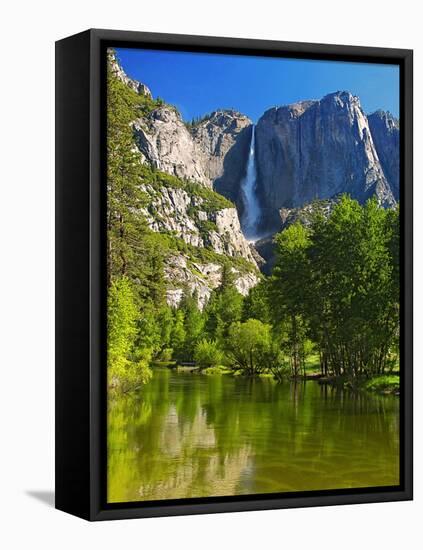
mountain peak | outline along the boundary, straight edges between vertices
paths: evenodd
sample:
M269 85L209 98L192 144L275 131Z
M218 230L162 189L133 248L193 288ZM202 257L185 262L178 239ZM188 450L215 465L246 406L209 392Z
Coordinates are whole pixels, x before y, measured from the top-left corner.
M108 53L108 60L109 66L113 74L126 85L140 95L143 95L151 99L152 99L152 94L149 88L144 84L138 81L127 76L125 72L117 59L115 51L109 48Z
M379 109L368 115L368 119L374 122L378 121L389 129L399 129L399 119L392 114L388 109L387 111Z
M374 143L369 123L361 107L359 98L348 91L342 90L325 95L320 101L302 102L269 110L259 120L256 127L256 162L258 177L258 188L266 217L264 231L278 229L280 225L278 209L302 207L316 199L330 199L340 193L347 193L362 204L373 194L383 206L390 207L396 204L396 183L397 166L393 164L391 172L384 171ZM395 160L397 148L393 140L389 156ZM382 131L385 124L380 124Z
M230 124L237 124L239 123L244 126L246 123L251 124L251 120L245 115L238 111L234 109L218 109L211 112L198 119L194 120L192 124L193 128L202 126L215 125L219 126L226 127Z
M344 91L336 91L326 95L319 102L324 105L331 104L341 108L350 107L356 107L361 108L360 100L358 96L353 95L351 92L343 90Z

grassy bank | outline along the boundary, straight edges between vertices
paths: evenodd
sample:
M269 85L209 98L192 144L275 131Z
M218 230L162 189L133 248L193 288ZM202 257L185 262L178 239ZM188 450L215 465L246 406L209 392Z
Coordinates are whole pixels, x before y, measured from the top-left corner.
M364 388L369 391L384 394L391 394L398 395L400 391L400 379L399 374L391 374L389 375L383 375L375 377L365 382L363 385Z

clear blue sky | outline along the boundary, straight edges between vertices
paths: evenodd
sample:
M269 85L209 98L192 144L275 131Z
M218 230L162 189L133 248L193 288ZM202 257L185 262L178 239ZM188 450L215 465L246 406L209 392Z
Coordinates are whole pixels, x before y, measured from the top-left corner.
M159 96L167 102L177 106L185 120L222 108L233 108L247 115L255 122L268 108L307 99L319 99L329 93L340 90L347 90L360 98L363 109L367 114L379 109L391 111L395 116L399 116L399 66L390 65L287 59L200 53L176 52L118 48L117 54L123 68L128 75L146 84L151 90L154 97Z

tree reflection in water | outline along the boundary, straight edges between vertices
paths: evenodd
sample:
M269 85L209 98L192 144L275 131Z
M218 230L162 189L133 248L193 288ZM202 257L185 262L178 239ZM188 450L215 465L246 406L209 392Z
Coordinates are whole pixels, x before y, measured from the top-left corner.
M395 485L399 484L399 400L394 396L378 397L319 384L314 381L278 384L268 379L222 376L206 376L173 372L166 369L157 369L152 380L138 393L111 399L109 404L108 425L108 502L118 502L327 489Z

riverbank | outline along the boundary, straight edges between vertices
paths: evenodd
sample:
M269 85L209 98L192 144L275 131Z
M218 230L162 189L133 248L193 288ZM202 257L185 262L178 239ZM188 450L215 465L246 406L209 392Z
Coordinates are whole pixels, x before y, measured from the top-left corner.
M387 394L400 395L400 378L399 374L391 374L389 375L383 375L373 378L369 380L365 383L365 388L366 390L378 393Z
M319 364L312 359L307 362L306 366L305 373L295 378L291 377L286 378L290 380L305 381L315 381L321 384L326 384L341 387L355 391L366 391L383 395L391 395L398 396L400 393L400 378L398 370L392 373L376 376L369 379L365 378L359 379L353 381L347 378L325 376L321 374ZM236 371L226 366L222 365L201 369L194 364L179 364L175 361L155 362L152 367L164 367L184 373L189 373L208 376L213 375L226 375L238 377L238 376L245 377L240 371ZM255 376L258 378L275 378L272 373L262 373Z
M321 384L329 384L333 386L341 387L355 391L366 391L383 395L391 395L398 396L400 393L400 378L399 373L388 374L375 376L369 379L367 378L361 378L352 380L348 378L338 377L326 377L322 376L316 377L317 381ZM310 379L308 376L306 379Z

